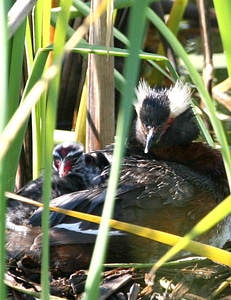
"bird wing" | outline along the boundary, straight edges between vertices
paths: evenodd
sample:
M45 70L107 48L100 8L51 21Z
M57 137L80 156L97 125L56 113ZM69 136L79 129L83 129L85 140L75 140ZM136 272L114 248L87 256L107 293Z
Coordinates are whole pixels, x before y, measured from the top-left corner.
M119 186L116 195L115 209L113 218L125 221L137 222L137 211L150 210L153 215L162 209L169 207L182 207L186 209L191 206L191 201L197 201L199 195L199 202L201 203L211 196L207 190L203 190L203 183L198 178L194 180L195 174L186 167L182 165L171 163L161 162L155 163L154 161L150 162L145 160L131 160L125 161L122 169ZM102 186L94 189L76 192L62 196L58 198L51 200L50 204L64 209L73 210L96 215L101 215L106 195L106 187ZM50 227L65 223L81 223L80 228L85 229L98 227L89 222L78 220L72 217L67 216L55 212L51 212L50 217ZM41 215L42 209L38 209L31 217L30 222L33 226L41 225ZM187 176L181 175L187 172ZM126 217L130 214L130 217Z

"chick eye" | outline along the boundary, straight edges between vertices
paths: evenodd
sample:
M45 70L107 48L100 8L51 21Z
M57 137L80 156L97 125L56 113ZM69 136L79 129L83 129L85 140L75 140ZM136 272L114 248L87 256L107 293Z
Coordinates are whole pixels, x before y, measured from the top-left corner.
M73 157L73 162L71 163L75 164L78 163L79 159L79 157L75 157L74 159Z

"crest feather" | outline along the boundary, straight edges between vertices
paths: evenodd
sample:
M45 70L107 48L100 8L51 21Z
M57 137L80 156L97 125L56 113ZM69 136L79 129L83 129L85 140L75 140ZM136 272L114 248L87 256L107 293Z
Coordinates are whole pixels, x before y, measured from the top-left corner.
M144 79L140 80L138 86L135 91L136 95L137 98L135 103L134 104L135 108L138 114L142 106L143 100L150 94L152 90L148 83L144 80L142 80Z
M175 117L174 118L182 113L187 109L188 109L190 105L191 91L189 84L181 82L182 81L177 81L175 85L170 88L168 92L168 96L170 103L171 117Z

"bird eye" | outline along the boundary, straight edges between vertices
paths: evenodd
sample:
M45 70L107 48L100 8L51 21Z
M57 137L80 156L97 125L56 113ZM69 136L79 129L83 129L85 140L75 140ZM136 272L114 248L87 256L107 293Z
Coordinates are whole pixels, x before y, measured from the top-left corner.
M143 123L143 128L146 129L144 130L148 132L152 127L148 124L147 123Z
M73 164L77 163L79 159L79 157L75 157L74 159L73 157Z

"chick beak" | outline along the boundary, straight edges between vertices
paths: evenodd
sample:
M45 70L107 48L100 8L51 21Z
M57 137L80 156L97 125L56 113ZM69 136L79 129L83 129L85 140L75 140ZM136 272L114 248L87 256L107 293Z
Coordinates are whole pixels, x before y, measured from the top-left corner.
M70 170L69 166L68 166L66 161L64 160L62 160L60 166L59 171L58 169L59 177L64 177L68 175L66 174L68 174Z

